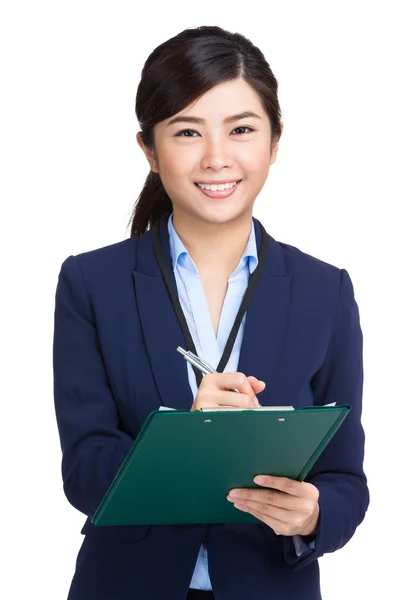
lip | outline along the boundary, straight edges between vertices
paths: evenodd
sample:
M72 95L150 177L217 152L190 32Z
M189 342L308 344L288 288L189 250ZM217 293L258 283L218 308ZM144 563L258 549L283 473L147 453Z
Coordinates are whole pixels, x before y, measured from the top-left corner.
M240 186L241 180L232 180L229 182L225 182L228 183L238 181L238 183L233 187L229 189L218 191L220 190L214 191L208 190L200 188L197 183L195 184L198 190L203 194L211 198L226 198L234 194L238 187ZM218 182L221 183L223 182Z

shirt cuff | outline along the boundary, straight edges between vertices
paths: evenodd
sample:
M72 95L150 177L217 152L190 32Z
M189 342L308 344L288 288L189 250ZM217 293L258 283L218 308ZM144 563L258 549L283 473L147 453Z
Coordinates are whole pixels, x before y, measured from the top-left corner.
M304 540L300 535L294 535L293 539L296 555L299 557L303 554L308 551L314 550L315 548L315 540L310 541L312 542L306 543Z

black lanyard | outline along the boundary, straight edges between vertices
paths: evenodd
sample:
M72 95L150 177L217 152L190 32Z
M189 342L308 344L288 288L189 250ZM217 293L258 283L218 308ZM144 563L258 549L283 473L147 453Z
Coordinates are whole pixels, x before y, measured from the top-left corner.
M252 295L260 276L263 265L267 256L268 244L268 235L261 223L259 223L262 234L262 241L260 249L258 253L258 265L250 277L248 285L236 317L221 358L216 370L218 372L223 372L228 362L244 315L248 307ZM152 227L154 251L160 268L176 315L181 327L186 343L188 350L197 355L197 353L184 313L179 300L177 290L174 284L172 274L166 261L160 239L159 230L159 221ZM203 375L197 368L194 368L197 384L199 388Z

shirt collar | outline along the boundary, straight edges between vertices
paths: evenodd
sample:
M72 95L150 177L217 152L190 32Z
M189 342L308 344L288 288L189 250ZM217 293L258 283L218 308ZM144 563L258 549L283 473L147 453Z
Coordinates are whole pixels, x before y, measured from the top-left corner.
M170 253L174 272L178 263L180 265L182 261L185 263L184 266L189 262L195 270L192 260L188 261L183 261L183 259L185 256L190 258L188 252L173 225L173 213L170 214L168 221L168 230L170 242ZM258 257L254 224L253 219L251 231L246 248L238 265L233 274L240 271L248 265L249 267L249 272L252 274L258 263Z
M171 213L168 220L168 229L170 244L170 253L174 272L179 259L183 255L188 255L188 251L186 249L174 227L172 218L174 213Z

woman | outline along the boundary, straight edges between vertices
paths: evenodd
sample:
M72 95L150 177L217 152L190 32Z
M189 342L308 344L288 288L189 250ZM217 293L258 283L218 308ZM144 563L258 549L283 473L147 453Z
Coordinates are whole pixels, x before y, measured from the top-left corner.
M184 30L154 50L144 65L136 99L136 113L141 129L136 138L152 167L132 216L131 239L66 259L62 265L56 295L54 351L55 406L63 454L62 467L65 493L71 504L88 516L69 596L70 600L110 600L210 598L221 600L320 599L318 558L347 544L364 516L370 499L363 469L364 436L361 424L362 370L362 339L358 311L348 273L274 240L252 216L253 205L274 163L283 126L277 95L277 82L261 52L248 39L213 26ZM148 414L162 406L197 410L204 406L251 406L259 401L261 405L287 404L296 407L349 402L353 409L304 482L266 476L255 490L232 490L227 500L260 519L256 524L96 527L90 520ZM219 372L202 378L175 350L188 345ZM244 315L236 318L249 281L254 288Z

